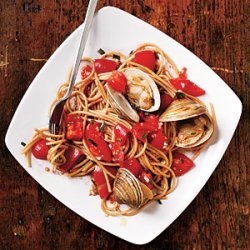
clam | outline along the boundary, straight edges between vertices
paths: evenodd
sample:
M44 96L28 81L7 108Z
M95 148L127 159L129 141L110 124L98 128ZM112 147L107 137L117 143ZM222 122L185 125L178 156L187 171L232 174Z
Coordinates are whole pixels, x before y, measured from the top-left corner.
M108 96L110 103L114 109L122 115L136 122L139 122L139 115L133 107L136 107L136 109L145 110L143 111L152 112L158 110L160 106L160 94L158 88L155 83L149 75L140 70L135 68L132 68L125 71L124 73L127 79L127 90L125 94L120 93L111 88L108 84L106 85Z
M136 111L132 108L130 104L124 96L124 95L116 91L107 85L106 86L106 87L108 95L107 94L110 103L115 110L123 116L136 122L139 122L140 118Z
M124 168L119 168L116 177L113 190L115 197L116 201L120 204L125 204L133 208L139 208L143 205L149 200L153 199L153 194L151 190L145 185L138 180L130 171Z
M128 86L126 95L127 93L128 100L140 109L148 112L152 112L158 110L160 106L160 95L158 87L150 76L144 72L140 70L135 68L127 69L124 73L127 79Z
M178 132L175 145L182 148L191 148L199 146L210 138L214 130L213 125L209 116L205 114L183 121L178 125L177 123L178 131Z
M159 118L159 121L163 122L167 122L178 121L198 116L203 114L207 111L206 107L205 107L198 103L190 99L184 98L180 99L175 99L162 114Z
M180 99L175 99L162 114L159 119L162 122L176 122L177 132L175 145L182 148L193 148L199 146L210 138L212 134L214 129L213 124L207 110L205 106L203 106L199 103L185 97Z

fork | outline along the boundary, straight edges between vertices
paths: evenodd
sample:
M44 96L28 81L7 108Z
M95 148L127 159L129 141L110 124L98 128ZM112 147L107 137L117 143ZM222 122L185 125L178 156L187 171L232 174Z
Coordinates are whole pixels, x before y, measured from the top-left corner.
M86 14L84 27L81 36L81 38L78 51L73 67L72 73L70 79L68 88L66 93L55 105L49 120L49 130L51 134L58 134L60 129L60 123L63 110L66 101L69 97L73 89L73 85L74 85L79 68L81 59L87 40L94 14L98 0L90 0L88 5L87 12Z

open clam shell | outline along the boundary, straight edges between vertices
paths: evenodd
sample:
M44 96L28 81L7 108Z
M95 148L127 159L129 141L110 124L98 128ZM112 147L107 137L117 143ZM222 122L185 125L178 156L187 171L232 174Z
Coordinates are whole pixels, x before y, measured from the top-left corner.
M107 91L108 95L108 98L112 107L119 113L125 117L132 120L136 122L139 122L140 119L139 116L136 111L132 108L130 104L122 94L116 91L107 85L106 86Z
M206 107L205 107L194 101L190 99L184 98L180 99L175 99L162 114L159 118L159 121L163 122L167 122L178 121L187 119L198 116L203 114L207 111Z
M116 201L121 204L125 204L133 208L139 208L149 200L153 198L153 194L151 190L145 185L138 180L130 171L124 168L120 168L117 173L113 189Z
M178 131L175 145L182 148L193 148L198 146L202 144L208 140L211 137L214 130L213 124L209 116L205 114L204 114L191 119L189 119L185 121L182 121L180 125L177 122Z
M140 70L136 68L127 69L124 73L127 79L128 86L127 91L127 96L130 102L137 106L139 110L140 109L149 112L153 112L159 109L160 105L160 95L159 90L156 84L150 76L141 70Z

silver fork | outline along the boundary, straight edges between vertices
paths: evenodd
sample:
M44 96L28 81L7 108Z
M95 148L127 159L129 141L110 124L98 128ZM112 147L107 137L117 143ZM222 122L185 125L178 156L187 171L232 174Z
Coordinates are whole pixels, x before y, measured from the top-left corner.
M69 97L72 91L76 78L80 64L80 61L85 47L93 18L96 7L98 0L90 0L88 5L87 12L86 14L84 27L82 33L79 47L76 59L75 60L67 91L63 98L60 99L55 105L49 120L49 129L50 133L54 134L58 134L60 129L60 123L61 117L65 102Z

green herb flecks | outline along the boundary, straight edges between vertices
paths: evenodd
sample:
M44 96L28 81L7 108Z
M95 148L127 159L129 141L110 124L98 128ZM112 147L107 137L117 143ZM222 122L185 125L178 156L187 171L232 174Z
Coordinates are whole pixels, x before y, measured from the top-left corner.
M147 137L147 133L143 133L142 138L142 140L145 140Z
M120 56L115 54L113 54L113 58L119 60L120 62Z
M176 93L176 97L177 99L181 99L185 98L185 94L183 92L177 91Z
M103 132L106 126L106 123L104 122L103 121L100 127L100 132Z
M105 51L104 50L100 48L97 52L101 55L105 54Z

